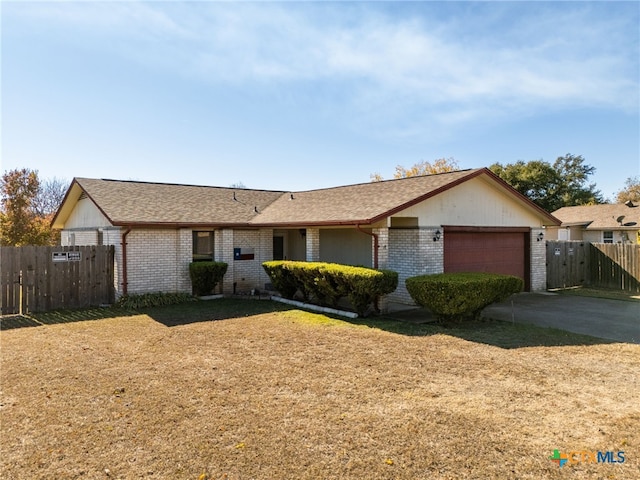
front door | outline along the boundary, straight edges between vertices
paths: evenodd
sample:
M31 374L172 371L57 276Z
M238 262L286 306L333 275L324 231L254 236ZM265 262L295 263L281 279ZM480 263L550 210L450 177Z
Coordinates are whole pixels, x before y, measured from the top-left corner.
M280 236L273 236L273 260L284 260L284 237Z

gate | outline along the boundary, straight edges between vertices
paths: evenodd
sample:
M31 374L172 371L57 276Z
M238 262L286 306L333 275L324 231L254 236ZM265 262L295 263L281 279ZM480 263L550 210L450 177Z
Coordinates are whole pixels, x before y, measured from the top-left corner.
M589 284L589 253L590 243L582 241L546 241L547 289L564 288L575 286L580 286Z
M36 312L67 308L79 308L114 303L114 246L79 246L73 247L27 246L25 247L0 247L0 283L2 290L0 294L0 310L2 314L10 314Z

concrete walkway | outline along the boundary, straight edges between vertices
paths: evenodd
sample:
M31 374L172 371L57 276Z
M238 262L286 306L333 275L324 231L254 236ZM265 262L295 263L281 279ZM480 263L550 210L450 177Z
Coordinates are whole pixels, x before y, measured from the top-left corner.
M615 341L640 344L640 302L636 302L544 293L521 293L512 296L504 302L489 306L483 312L484 317L500 320L532 324L543 327L550 327Z

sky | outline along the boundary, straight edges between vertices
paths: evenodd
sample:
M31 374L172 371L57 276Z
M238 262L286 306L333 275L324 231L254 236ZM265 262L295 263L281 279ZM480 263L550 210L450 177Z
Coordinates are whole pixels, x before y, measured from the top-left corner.
M566 154L580 155L596 170L590 181L610 200L628 177L640 174L640 2L257 2L1 1L1 171L22 168L37 170L41 179L83 177L222 186L242 185L255 189L297 191L368 182L374 172L391 179L398 164L408 168L418 162L452 157L462 169L534 160L552 161Z

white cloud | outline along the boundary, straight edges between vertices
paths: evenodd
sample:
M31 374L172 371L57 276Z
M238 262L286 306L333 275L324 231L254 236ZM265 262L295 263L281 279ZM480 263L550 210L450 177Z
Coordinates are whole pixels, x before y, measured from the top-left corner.
M22 13L41 18L49 27L71 28L93 37L92 48L97 44L155 68L167 69L208 83L250 85L257 89L276 85L299 90L313 102L313 87L320 81L344 101L339 109L350 109L354 116L367 124L399 122L398 130L411 131L411 123L445 126L518 113L526 115L549 109L593 106L636 113L638 102L638 8L588 8L580 4L546 5L500 4L456 7L443 16L437 11L443 4L427 3L388 9L376 4L335 4L155 3L115 2L39 4Z

